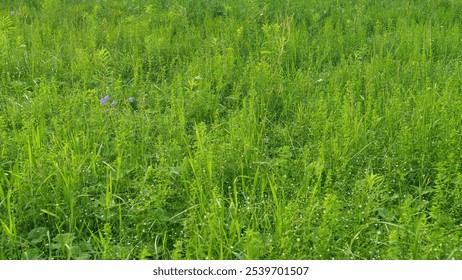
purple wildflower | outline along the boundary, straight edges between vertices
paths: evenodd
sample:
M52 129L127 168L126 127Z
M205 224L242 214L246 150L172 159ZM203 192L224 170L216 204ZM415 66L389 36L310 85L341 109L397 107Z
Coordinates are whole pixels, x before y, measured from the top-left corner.
M113 102L112 100L112 104L114 107L117 103L118 102L114 100Z
M127 100L131 103L135 102L134 101L134 98L132 97L131 97Z
M108 95L104 96L104 97L100 99L100 103L103 105L105 105L109 100L109 96Z

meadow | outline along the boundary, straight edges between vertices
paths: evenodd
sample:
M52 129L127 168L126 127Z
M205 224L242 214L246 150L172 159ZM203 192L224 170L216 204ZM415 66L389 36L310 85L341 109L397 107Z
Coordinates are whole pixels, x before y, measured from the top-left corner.
M222 0L134 1L124 0L3 0L0 4L0 259L324 259L462 259L462 2L455 0L341 0L252 0L246 1Z

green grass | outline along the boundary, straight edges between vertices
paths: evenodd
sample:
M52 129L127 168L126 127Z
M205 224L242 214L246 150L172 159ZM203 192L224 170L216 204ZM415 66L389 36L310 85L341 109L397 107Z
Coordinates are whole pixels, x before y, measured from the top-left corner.
M0 259L462 259L462 81L460 77L462 66L462 4L458 1L357 0L341 1L290 0L216 1L121 1L11 0L0 3ZM104 105L100 101L106 94L111 99Z

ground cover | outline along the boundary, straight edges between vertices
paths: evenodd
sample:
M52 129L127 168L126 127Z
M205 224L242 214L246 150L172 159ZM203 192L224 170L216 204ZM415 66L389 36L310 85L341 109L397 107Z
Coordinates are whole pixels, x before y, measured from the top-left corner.
M23 0L0 3L0 259L462 259L462 109L461 50L462 2L445 0L425 1L333 1L296 0L212 1L108 1Z

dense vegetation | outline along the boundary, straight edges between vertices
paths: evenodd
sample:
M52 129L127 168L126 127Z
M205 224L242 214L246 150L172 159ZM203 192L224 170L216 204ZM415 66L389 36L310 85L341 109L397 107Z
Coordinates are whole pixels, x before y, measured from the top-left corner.
M0 5L0 259L462 259L462 2L452 0L344 0L255 0L251 1L183 0L174 1L84 0L4 0Z

